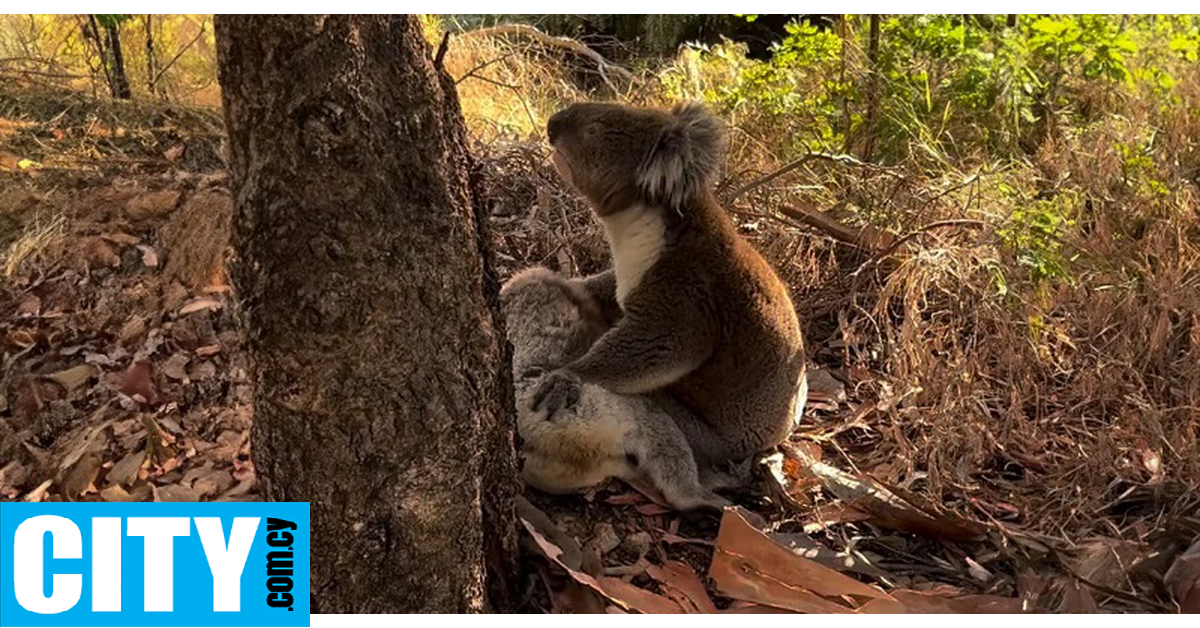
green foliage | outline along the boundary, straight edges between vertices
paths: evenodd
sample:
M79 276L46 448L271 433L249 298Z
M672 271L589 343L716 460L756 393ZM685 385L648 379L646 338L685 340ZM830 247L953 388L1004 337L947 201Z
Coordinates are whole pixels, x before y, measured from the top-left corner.
M1027 269L1034 283L1054 279L1070 279L1069 260L1063 253L1064 236L1076 223L1075 217L1081 203L1077 193L1066 191L1053 198L1025 202L1018 197L1013 199L1016 205L1003 227L997 230L997 235L1015 257L1017 264Z
M1159 178L1157 167L1149 152L1150 146L1134 147L1121 143L1116 146L1122 160L1122 173L1124 183L1139 197L1153 201L1163 199L1169 195L1170 191L1166 184Z
M745 112L782 123L800 121L802 128L786 135L789 148L796 151L819 150L841 141L841 131L837 126L838 102L846 87L837 81L842 42L836 33L821 30L806 22L793 22L786 26L787 36L773 47L769 61L747 59L745 45L728 42L712 47L693 45L684 52L690 63L670 69L662 78L670 96L676 98L701 97L726 114Z
M1052 127L1067 124L1085 126L1105 112L1091 105L1106 97L1114 104L1123 96L1144 90L1156 94L1163 106L1174 105L1180 73L1200 61L1200 20L1194 16L1021 15L1019 28L1005 28L1003 16L897 15L882 20L879 50L873 64L867 56L869 30L865 16L846 16L847 29L822 29L804 22L792 23L767 60L748 59L744 47L729 42L711 47L692 46L683 53L686 63L674 65L662 78L670 97L702 97L726 114L778 123L792 132L771 139L784 152L844 149L872 137L874 159L889 162L916 156L947 164L971 156L1018 157L1039 144ZM838 32L854 33L854 41L843 42Z
M114 28L118 27L124 22L132 18L132 15L126 14L95 14L94 16L99 24L101 26L105 28Z
M1128 80L1130 75L1125 55L1137 52L1137 45L1115 24L1112 16L1102 15L1077 15L1057 17L1041 17L1033 21L1028 30L1028 46L1033 55L1048 66L1048 70L1058 75L1066 73L1079 73L1087 79L1102 78L1118 82Z

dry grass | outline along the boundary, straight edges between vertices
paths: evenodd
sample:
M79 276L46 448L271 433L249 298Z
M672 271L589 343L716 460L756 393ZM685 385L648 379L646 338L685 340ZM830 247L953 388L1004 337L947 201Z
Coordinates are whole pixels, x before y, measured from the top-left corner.
M61 213L48 216L39 213L26 223L21 234L8 246L3 258L4 274L6 278L11 278L26 265L37 265L45 261L47 257L61 245L66 232L66 219Z

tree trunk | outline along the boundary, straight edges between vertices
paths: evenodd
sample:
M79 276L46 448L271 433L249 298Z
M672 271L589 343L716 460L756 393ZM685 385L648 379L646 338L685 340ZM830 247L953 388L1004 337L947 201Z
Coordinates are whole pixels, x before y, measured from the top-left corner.
M145 41L147 84L148 91L152 96L158 95L157 82L157 63L154 45L154 40L152 22L152 15L146 14L143 19L145 31Z
M125 69L120 39L119 24L111 23L104 26L107 36L111 67L110 77L112 97L122 99L130 99L132 96Z
M867 103L867 112L864 126L867 132L865 144L862 157L864 162L873 160L874 145L877 133L876 123L878 104L880 96L879 92L881 88L879 62L880 14L870 14L869 19L868 50L869 68Z
M313 613L446 612L505 610L516 543L513 502L517 489L510 362L499 313L498 284L491 271L484 216L472 194L463 121L451 79L433 64L418 21L412 16L217 16L218 64L229 137L231 181L237 204L234 243L239 257L232 274L246 324L255 393L252 445L257 474L268 499L311 502Z

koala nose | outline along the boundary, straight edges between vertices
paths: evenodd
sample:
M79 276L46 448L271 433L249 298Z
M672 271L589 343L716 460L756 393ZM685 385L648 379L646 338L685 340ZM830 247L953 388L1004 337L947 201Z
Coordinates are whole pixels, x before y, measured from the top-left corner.
M563 110L556 113L549 118L547 125L547 131L549 142L553 145L562 134L566 125L567 115L567 110Z

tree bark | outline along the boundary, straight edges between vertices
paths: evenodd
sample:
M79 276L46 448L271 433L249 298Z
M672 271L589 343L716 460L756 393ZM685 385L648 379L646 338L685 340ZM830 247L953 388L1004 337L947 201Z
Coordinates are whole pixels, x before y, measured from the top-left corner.
M881 86L880 80L879 55L880 31L880 14L869 14L868 50L869 68L867 103L867 112L864 126L867 133L862 159L869 162L873 159L874 147L877 131L876 124L877 112Z
M236 201L234 244L239 258L232 273L246 325L255 391L252 457L268 499L311 502L313 613L446 612L505 610L516 543L513 500L517 490L510 360L499 313L498 284L491 271L484 216L472 190L462 117L451 79L433 64L418 21L410 16L217 16L218 64L229 137L231 179Z
M119 24L115 23L110 24L106 23L104 27L107 35L109 52L111 64L111 93L114 98L123 99L131 99L132 95L125 69L120 37Z
M145 51L146 57L147 89L151 96L159 95L157 87L157 63L154 45L154 38L151 14L145 14L143 18L143 23L145 31Z

